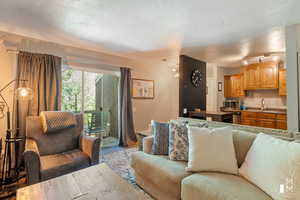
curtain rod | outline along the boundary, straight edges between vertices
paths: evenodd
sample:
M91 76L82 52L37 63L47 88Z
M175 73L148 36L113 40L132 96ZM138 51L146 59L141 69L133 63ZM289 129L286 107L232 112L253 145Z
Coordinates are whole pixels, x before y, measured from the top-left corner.
M110 66L114 68L120 68L125 66L131 69L133 71L134 69L130 66L126 66L127 65L121 66L123 65L118 65L102 62L104 63L93 63L95 64L89 63L90 64L86 63L76 62L76 61L74 62L70 61L70 56L64 56L62 57L63 63L64 64L74 64L72 65L76 64L79 65L83 66L81 65L90 66L88 65L92 66L103 65ZM11 49L6 49L7 54L8 53L12 53L19 54L20 52L19 50ZM87 60L89 60L88 57Z

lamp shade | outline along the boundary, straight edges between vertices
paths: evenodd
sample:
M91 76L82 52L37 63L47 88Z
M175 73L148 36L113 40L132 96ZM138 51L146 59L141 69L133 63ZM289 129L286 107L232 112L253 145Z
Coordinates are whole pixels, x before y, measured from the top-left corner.
M17 88L15 91L15 96L17 100L31 100L33 96L33 94L32 89L25 87L19 87L21 88Z

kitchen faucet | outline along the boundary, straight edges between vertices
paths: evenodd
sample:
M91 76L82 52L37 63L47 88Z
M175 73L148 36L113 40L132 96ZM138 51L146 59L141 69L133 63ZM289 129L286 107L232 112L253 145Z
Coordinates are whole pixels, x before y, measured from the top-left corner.
M261 110L262 112L265 108L265 101L263 97L261 100Z

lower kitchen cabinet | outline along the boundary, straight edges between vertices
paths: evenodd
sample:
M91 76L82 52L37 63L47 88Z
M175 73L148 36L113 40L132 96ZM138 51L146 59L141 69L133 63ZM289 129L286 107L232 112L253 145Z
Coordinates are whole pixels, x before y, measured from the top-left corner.
M282 120L278 120L276 124L276 128L279 129L287 130L287 122Z
M256 112L242 111L241 114L241 124L244 125L262 127L266 128L281 129L286 130L287 128L286 114L276 114L272 113Z
M241 124L243 125L256 126L257 125L256 120L257 119L242 119Z
M257 120L256 126L260 127L269 128L274 128L272 129L276 128L276 120L268 119L261 119Z

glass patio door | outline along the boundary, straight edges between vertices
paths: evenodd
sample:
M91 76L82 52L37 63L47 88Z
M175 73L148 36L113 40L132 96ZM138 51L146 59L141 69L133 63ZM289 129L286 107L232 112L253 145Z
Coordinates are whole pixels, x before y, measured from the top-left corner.
M84 130L86 134L98 136L103 139L102 145L105 147L118 145L119 138L118 131L118 93L119 77L115 75L83 71L70 68L64 68L62 74L62 110L84 113Z

